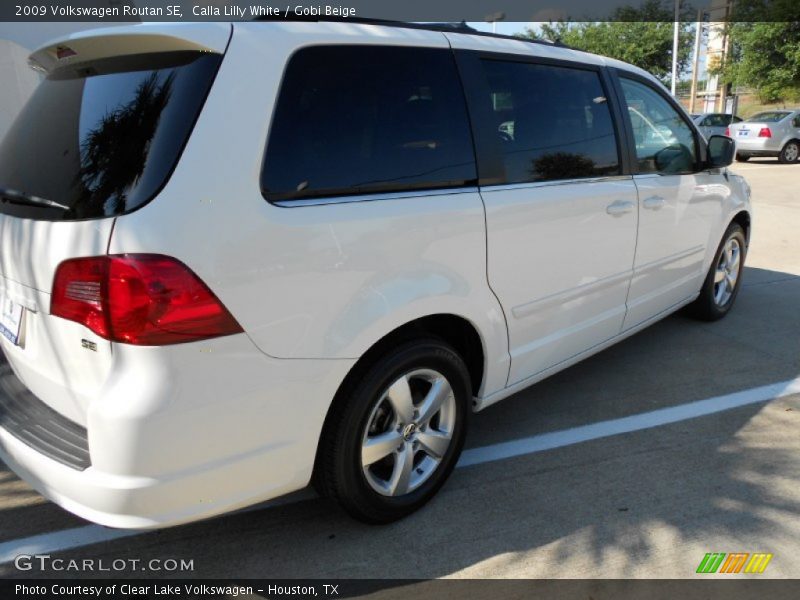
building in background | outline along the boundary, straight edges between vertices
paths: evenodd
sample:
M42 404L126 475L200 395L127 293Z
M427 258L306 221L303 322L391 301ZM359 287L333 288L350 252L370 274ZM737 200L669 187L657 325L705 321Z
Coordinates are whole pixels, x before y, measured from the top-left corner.
M710 70L726 62L729 52L729 40L726 34L726 25L732 10L733 0L712 0L709 8L708 39L706 47L706 68ZM721 84L719 76L708 74L706 91L699 93L703 98L703 112L722 112L735 115L737 106L736 97L731 95L730 84Z
M30 50L13 41L0 39L0 139L4 136L19 112L41 79L40 75L28 67L27 60Z

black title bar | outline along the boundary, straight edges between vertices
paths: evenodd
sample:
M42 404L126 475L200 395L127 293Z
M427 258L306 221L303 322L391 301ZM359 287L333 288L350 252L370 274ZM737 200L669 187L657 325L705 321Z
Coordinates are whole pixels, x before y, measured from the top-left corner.
M207 598L230 598L304 600L325 600L364 597L373 599L422 600L447 598L496 600L500 598L578 600L625 600L646 598L650 600L761 600L796 600L800 595L800 580L767 580L744 576L734 579L714 579L715 575L698 575L696 579L686 580L387 580L171 580L96 579L30 580L6 580L0 583L0 597L4 599L38 598L48 600L62 600L66 598L99 598L105 600L155 598L162 600L203 600Z
M674 21L674 0L624 0L344 0L332 3L290 0L44 0L4 0L0 5L0 21L15 22L48 22L69 21L82 22L191 21L241 21L259 18L296 20L352 18L401 21L488 22L494 21L531 22L568 20L575 21L606 21L621 20ZM793 0L736 0L735 4L728 0L680 0L678 20L695 20L699 9L705 11L705 19L713 21L733 20L742 21L800 21L800 3ZM632 13L624 8L631 7L638 9L646 5L649 10Z

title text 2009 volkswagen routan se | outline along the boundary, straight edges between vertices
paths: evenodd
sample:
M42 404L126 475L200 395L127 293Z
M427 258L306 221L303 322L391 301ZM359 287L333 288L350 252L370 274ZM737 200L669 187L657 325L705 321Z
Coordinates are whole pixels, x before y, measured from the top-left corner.
M652 76L630 65L553 45L471 33L459 27L329 22L137 25L73 35L34 52L31 63L48 73L0 146L0 289L3 354L0 435L3 460L44 495L76 514L110 526L140 528L180 523L246 506L314 484L356 518L385 523L416 510L442 486L462 451L468 416L688 305L702 319L719 319L729 311L737 295L751 227L748 185L724 168L732 161L732 140L714 136L706 144L689 117Z

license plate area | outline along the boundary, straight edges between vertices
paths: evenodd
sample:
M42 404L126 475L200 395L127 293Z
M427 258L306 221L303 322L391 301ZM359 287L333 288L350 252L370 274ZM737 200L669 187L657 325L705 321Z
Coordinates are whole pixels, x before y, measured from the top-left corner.
M744 129L740 129L737 134L740 137L747 137L749 134L749 130Z
M14 345L19 345L24 311L23 306L13 301L6 295L0 292L0 333Z

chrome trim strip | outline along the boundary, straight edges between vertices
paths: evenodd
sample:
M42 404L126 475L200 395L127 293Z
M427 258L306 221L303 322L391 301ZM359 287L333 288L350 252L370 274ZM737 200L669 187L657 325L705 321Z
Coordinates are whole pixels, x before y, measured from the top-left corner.
M336 204L390 200L472 193L478 192L478 186L450 188L416 191L396 192L328 197L302 199L296 200L284 200L271 202L272 205L285 208L290 208Z
M562 340L581 331L618 316L624 316L626 311L626 307L624 303L617 306L595 316L572 325L566 328L557 330L543 337L536 338L531 342L514 350L511 354L512 364L522 356L528 355L541 349L558 340Z
M582 296L597 292L629 279L634 271L627 270L622 272L564 291L521 305L512 308L512 313L515 318L523 318L535 312L543 309L552 305L568 302Z
M627 307L630 315L630 311L659 297L664 295L668 292L688 283L694 279L702 276L703 274L702 269L696 269L692 272L691 272L677 280L672 282L667 286L656 289L645 295L640 297L633 301L628 303Z
M638 332L691 302L699 295L694 293L693 295L679 302L638 324L622 331L617 335L539 372L509 385L503 389L482 397L477 397L473 411L478 412L497 402L502 400L588 357Z
M580 297L601 291L628 279L681 260L705 251L704 246L696 246L680 253L616 274L530 302L512 308L511 312L516 319L524 318L540 310L546 309L552 305L565 303ZM680 280L680 284L696 276L699 271L691 274Z
M527 182L484 186L479 189L483 192L490 192L533 188L537 188L577 184L586 184L603 182L624 181L633 179L632 175L616 175L614 176L609 176L590 178L578 178L561 180L534 182Z
M634 268L634 277L658 268L705 251L705 247L701 245L697 246L681 252Z

